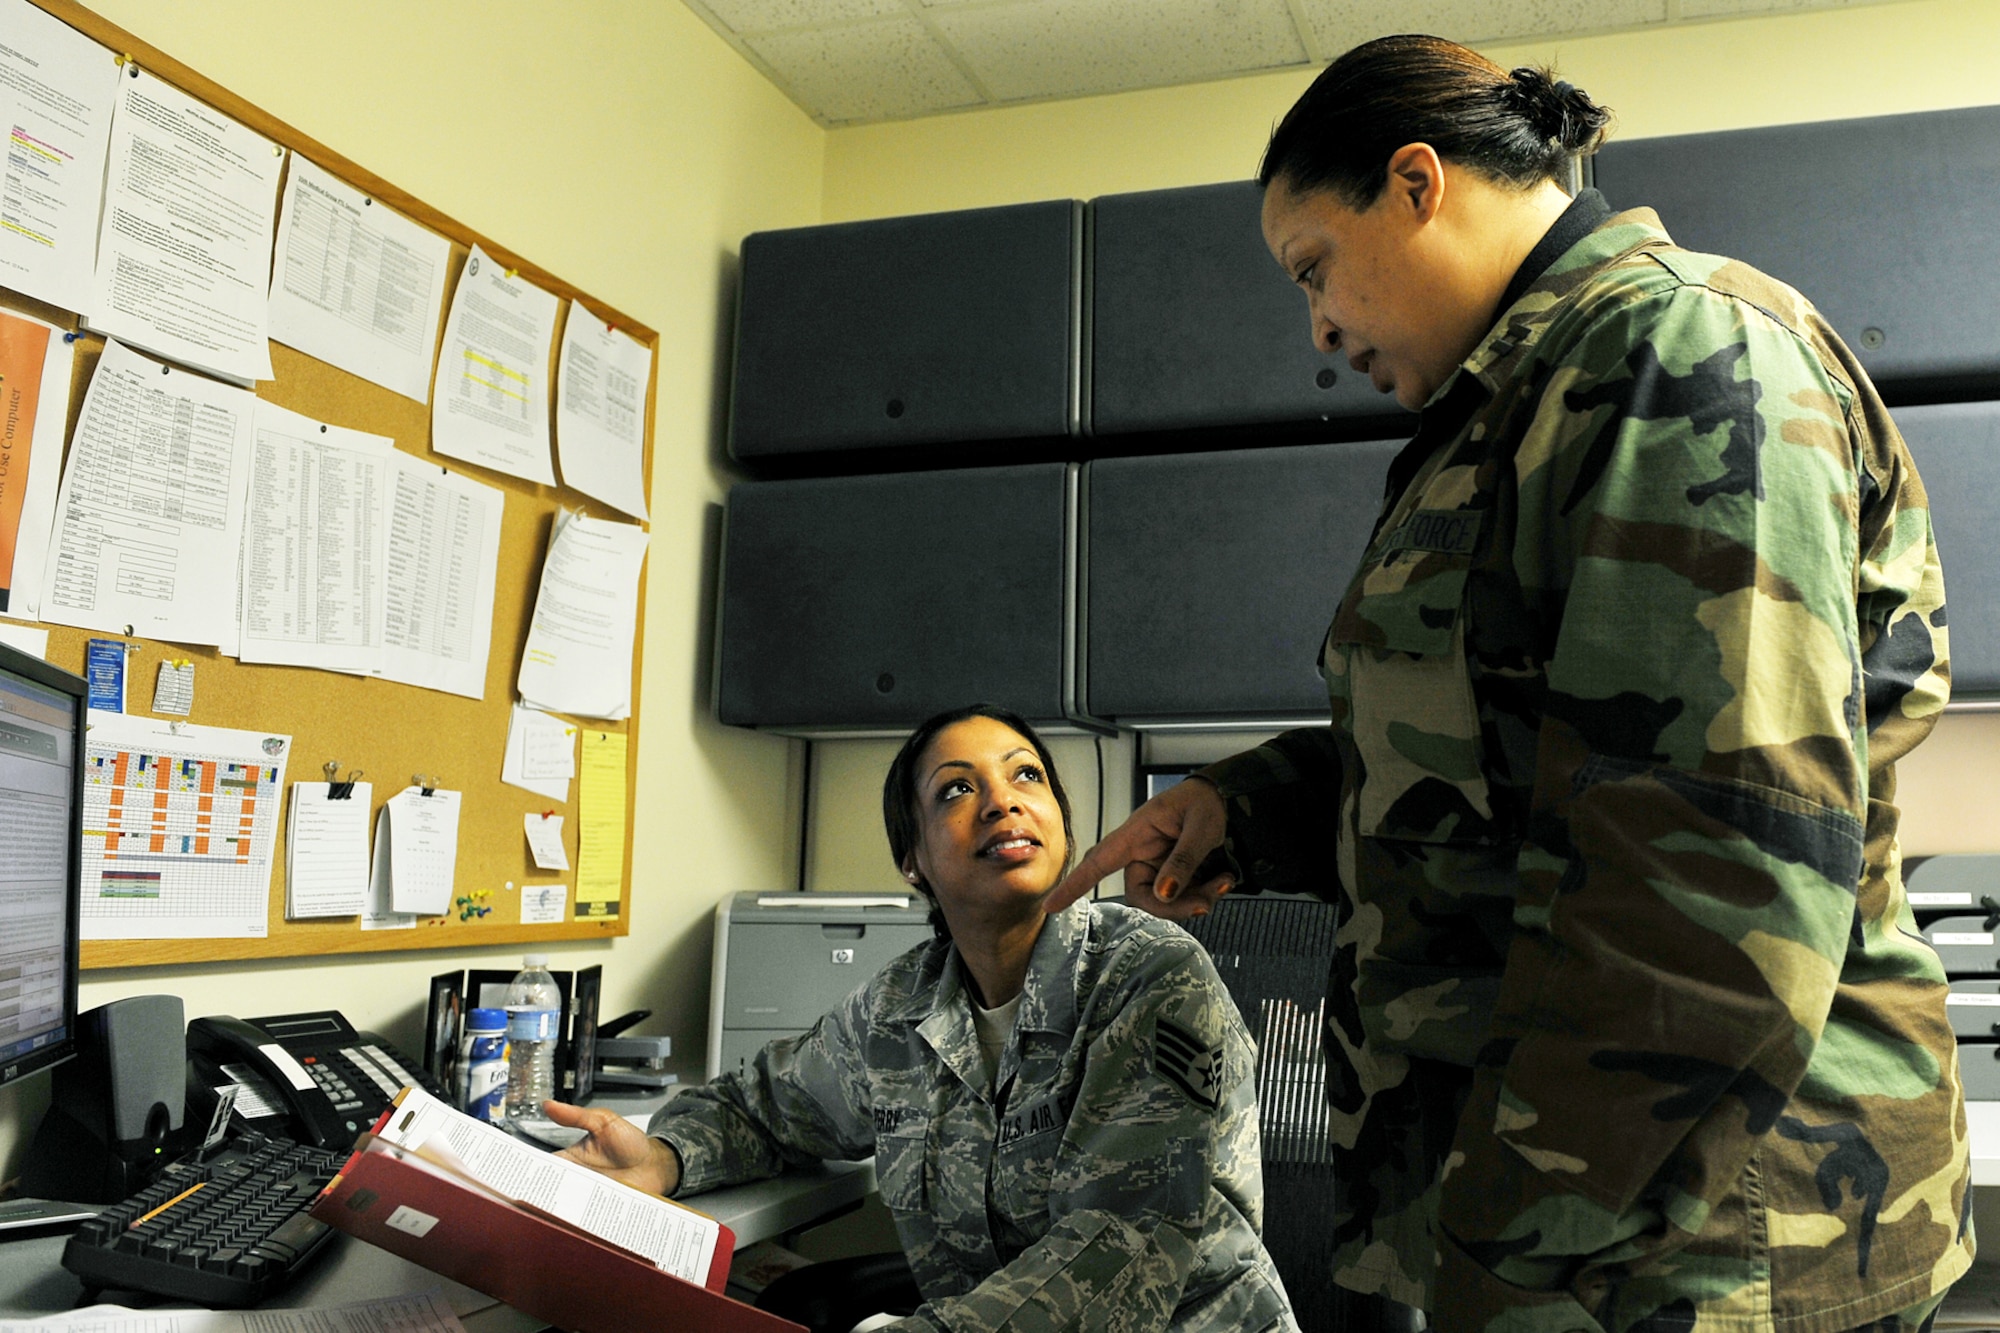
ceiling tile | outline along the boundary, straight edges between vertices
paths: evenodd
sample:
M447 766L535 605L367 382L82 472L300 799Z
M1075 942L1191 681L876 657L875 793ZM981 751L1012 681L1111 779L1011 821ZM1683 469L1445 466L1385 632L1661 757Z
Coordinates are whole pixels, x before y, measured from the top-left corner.
M1321 50L1330 58L1372 38L1399 33L1430 33L1467 44L1598 31L1666 21L1668 0L1405 0L1388 7L1376 0L1301 0L1301 6Z
M790 28L817 27L851 20L908 14L903 0L698 0L690 0L691 7L699 11L706 9L713 21L735 33L751 33Z
M1844 7L1856 4L1881 3L1885 0L1681 0L1679 10L1681 17L1690 19L1826 8Z
M825 122L838 122L903 118L981 104L984 100L917 18L905 18L812 31L805 30L746 37L745 42L767 64L789 95Z
M991 95L1001 100L1090 94L1178 83L1306 63L1309 58L1282 0L1149 0L1144 5L1125 0L1023 0L1013 3L962 8L948 3L932 5L932 21Z

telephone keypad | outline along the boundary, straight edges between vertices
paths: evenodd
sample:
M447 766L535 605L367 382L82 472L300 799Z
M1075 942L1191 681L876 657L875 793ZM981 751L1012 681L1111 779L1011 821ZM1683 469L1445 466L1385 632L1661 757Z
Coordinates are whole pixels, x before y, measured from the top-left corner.
M307 1071L318 1085L334 1103L336 1109L344 1113L360 1109L364 1105L354 1090L341 1075L322 1062L314 1060L303 1064Z

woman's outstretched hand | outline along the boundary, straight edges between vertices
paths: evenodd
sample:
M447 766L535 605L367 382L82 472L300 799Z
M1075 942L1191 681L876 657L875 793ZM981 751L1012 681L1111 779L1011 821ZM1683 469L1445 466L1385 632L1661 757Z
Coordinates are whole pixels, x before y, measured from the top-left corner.
M662 1196L670 1195L680 1182L680 1160L675 1150L662 1140L652 1138L626 1118L603 1108L579 1107L550 1100L543 1103L544 1115L557 1124L587 1130L587 1137L557 1154L640 1190Z
M1205 861L1222 843L1226 830L1226 807L1214 784L1203 777L1191 776L1148 801L1086 854L1047 900L1046 911L1060 911L1088 893L1099 882L1122 869L1127 903L1164 918L1179 921L1206 914L1233 885L1227 873L1203 875Z

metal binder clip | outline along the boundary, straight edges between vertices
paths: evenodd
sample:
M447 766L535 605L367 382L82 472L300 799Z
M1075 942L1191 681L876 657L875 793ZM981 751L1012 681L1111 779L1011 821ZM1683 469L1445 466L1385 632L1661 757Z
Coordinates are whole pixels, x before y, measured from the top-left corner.
M438 781L436 775L425 775L421 773L413 774L412 782L420 788L421 794L425 797L432 797L435 793Z

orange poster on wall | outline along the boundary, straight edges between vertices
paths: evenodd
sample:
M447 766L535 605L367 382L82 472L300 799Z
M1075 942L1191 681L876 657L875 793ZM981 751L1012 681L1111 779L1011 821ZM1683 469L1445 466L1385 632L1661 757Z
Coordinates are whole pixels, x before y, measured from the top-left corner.
M12 583L43 371L51 331L48 326L0 312L0 611L6 608Z

